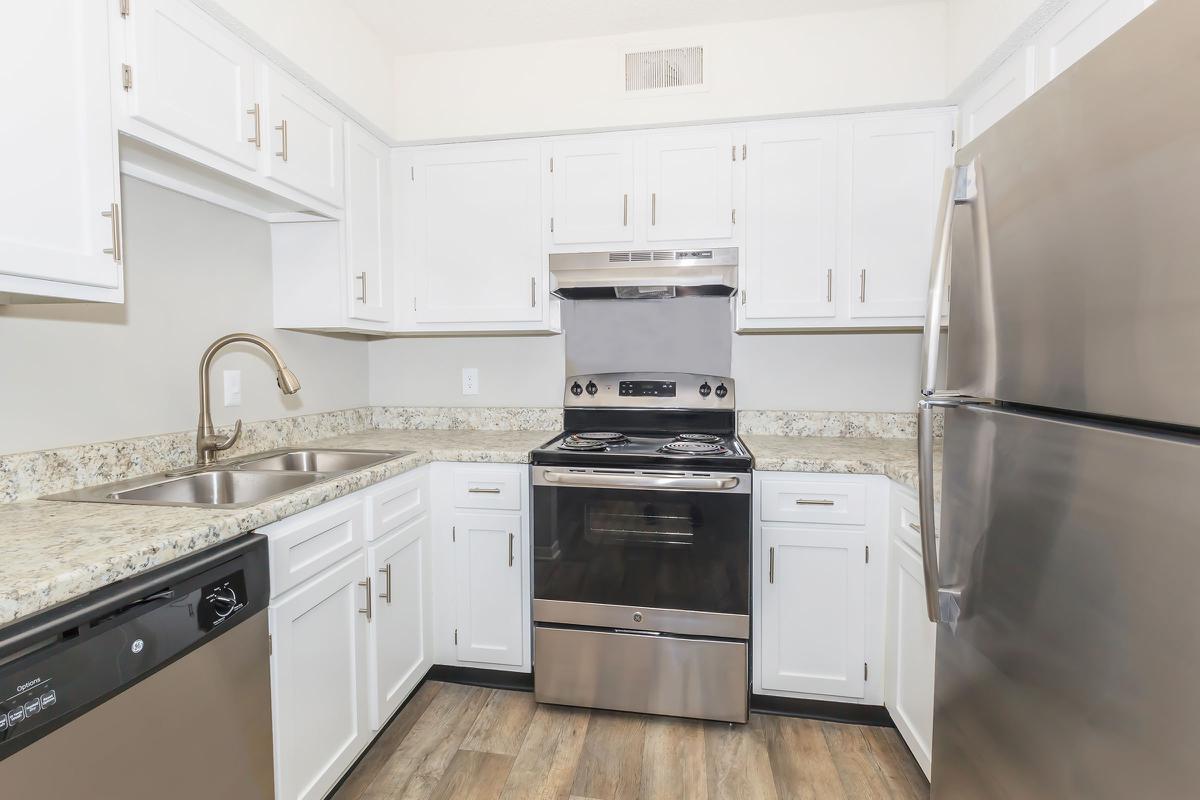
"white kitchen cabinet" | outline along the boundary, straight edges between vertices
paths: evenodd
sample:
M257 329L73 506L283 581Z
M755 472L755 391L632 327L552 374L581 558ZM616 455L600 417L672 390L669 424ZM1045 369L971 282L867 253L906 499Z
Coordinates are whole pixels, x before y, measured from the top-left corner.
M742 253L739 321L742 328L791 326L797 319L833 317L835 313L837 230L838 165L838 124L831 119L751 125L746 138L751 156L746 163L745 246Z
M461 330L534 329L547 324L548 262L543 245L542 181L540 149L533 141L524 141L437 147L415 152L410 169L406 210L411 216L406 273L412 292L413 330Z
M866 540L861 530L832 530L764 525L761 529L761 616L757 623L761 640L761 688L851 698L863 698L866 679L866 614L865 610Z
M1072 0L1045 25L1036 37L1039 87L1048 83L1152 4L1153 0Z
M734 132L726 127L711 130L653 134L645 137L647 206L643 213L648 215L647 241L730 239L733 234L733 171L736 157Z
M634 141L631 135L608 135L574 139L557 140L552 147L552 178L553 192L552 237L554 244L604 243L629 242L634 240Z
M977 87L961 105L961 124L964 144L970 142L1027 99L1035 89L1035 51L1032 45L1019 50L1003 62L1001 66Z
M370 725L373 730L379 730L421 681L432 662L430 651L432 614L431 603L431 522L428 514L424 514L389 532L367 549L368 571L373 576L374 612L370 627L369 650L371 704L369 711Z
M936 641L936 624L928 620L924 589L923 566L919 554L897 539L892 539L889 552L887 668L885 676L885 703L899 731L928 777L930 773L933 718Z
M851 174L843 224L847 225L841 257L844 290L850 295L849 316L852 320L886 320L919 323L925 312L935 227L945 170L953 163L953 112L939 110L871 116L853 120L848 168Z
M368 718L368 616L362 611L369 603L366 558L360 552L272 602L268 611L272 640L272 704L275 747L275 786L278 797L301 800L323 797L371 739Z
M456 615L455 636L457 660L480 664L520 665L525 661L526 619L522 572L522 528L520 515L499 513L471 513L458 511L453 514L452 535L454 554Z
M304 193L334 207L343 206L343 173L344 167L343 118L335 109L312 91L274 66L264 63L259 70L260 94L265 99L262 157L263 172L270 180Z
M354 122L345 121L345 250L347 293L350 298L349 317L379 322L390 322L393 316L394 298L393 218L392 213L390 148L369 134Z
M135 0L126 16L125 61L129 67L126 94L126 114L134 120L229 162L251 170L257 167L258 155L254 141L256 125L255 108L259 108L255 90L255 51L243 40L187 0ZM258 118L259 129L266 138L266 119Z
M3 66L8 120L0 128L6 190L0 197L0 302L37 298L56 298L118 302L123 301L123 271L121 262L120 191L115 138L110 113L108 16L105 3L94 0L56 0L15 5L6 10L4 26L0 26L0 62Z

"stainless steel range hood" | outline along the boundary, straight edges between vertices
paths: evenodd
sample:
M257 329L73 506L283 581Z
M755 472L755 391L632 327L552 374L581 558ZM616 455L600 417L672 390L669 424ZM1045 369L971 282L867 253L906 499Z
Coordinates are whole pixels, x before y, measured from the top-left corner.
M678 250L652 250L551 254L549 258L550 271L557 283L554 293L565 299L657 299L687 296L731 296L736 293L738 247L722 248Z

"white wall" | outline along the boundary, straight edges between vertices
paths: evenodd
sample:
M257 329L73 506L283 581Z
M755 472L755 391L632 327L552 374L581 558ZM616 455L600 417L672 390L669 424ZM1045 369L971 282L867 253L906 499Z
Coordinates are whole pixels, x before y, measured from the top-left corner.
M251 39L260 39L382 131L390 131L395 114L393 52L382 36L369 26L349 4L338 0L198 0L198 4Z
M995 58L990 67L997 67L1004 54L996 53L1016 31L1035 19L1044 20L1065 5L1067 0L947 0L947 86L953 92L982 66Z
M269 231L266 223L129 178L123 184L127 297L125 305L79 304L0 306L0 340L3 344L4 368L0 385L0 452L7 453L193 429L198 411L197 365L203 351L217 336L236 331L256 333L274 343L302 383L301 392L285 399L276 388L273 369L261 351L240 344L218 356L214 364L214 420L221 425L241 416L247 421L361 406L367 402L367 348L364 342L273 329ZM239 408L222 407L221 372L226 369L242 370L243 405Z
M757 117L894 105L941 102L946 94L946 4L939 0L904 5L770 20L494 48L407 55L396 58L396 115L392 131L399 140L412 142ZM625 98L622 55L628 50L704 44L708 91L664 96Z

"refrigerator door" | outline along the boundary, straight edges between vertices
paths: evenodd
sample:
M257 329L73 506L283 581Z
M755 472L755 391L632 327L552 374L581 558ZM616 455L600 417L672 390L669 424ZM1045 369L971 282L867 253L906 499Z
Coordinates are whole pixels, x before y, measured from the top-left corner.
M1196 666L1200 661L1200 616L1196 612L1197 572L1200 556L1200 439L1173 438L982 406L965 406L946 410L944 491L941 514L941 614L937 642L932 791L933 800L1115 800L1195 797L1200 781L1200 699Z
M1200 427L1200 357L1200 193L1200 4L1192 0L1160 0L960 152L956 161L967 173L968 197L960 198L952 224L951 308L946 389L959 394L1116 417Z

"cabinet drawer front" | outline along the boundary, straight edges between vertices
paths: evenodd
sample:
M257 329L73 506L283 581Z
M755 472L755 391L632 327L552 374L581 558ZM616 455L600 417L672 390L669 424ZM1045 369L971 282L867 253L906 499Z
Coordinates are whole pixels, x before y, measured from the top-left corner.
M456 470L453 475L453 494L455 508L506 510L516 511L522 509L521 486L521 472L515 468L507 470Z
M418 517L429 512L430 504L428 475L423 469L421 474L401 477L388 482L374 490L368 499L368 512L369 516L366 534L368 541L375 541L399 529Z
M273 597L283 593L361 548L365 539L364 503L361 499L355 498L348 502L340 502L261 529L270 538L271 593Z
M788 479L767 479L761 481L761 504L760 513L762 521L861 525L865 524L866 510L866 486L860 483L811 481Z
M897 494L897 501L893 514L894 534L897 539L919 554L922 550L920 518L917 500L906 495Z

